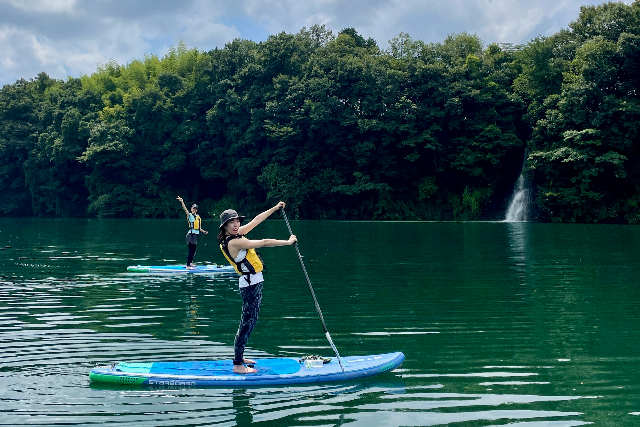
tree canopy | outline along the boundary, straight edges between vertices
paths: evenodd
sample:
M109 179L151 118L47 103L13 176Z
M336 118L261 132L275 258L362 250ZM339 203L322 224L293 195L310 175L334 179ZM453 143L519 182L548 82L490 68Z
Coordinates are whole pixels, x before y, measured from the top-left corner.
M175 217L178 211L175 198L178 194L213 214L229 207L245 212L257 212L279 200L286 200L294 217L310 219L410 219L439 220L502 219L526 152L525 172L532 187L537 218L543 221L638 223L640 197L640 101L640 2L583 6L577 20L552 37L539 37L522 46L492 44L487 47L475 34L451 34L441 43L424 43L403 32L389 41L387 50L348 27L337 34L318 24L294 34L277 33L261 43L240 39L205 53L180 43L161 58L151 55L122 66L113 61L99 65L94 73L65 81L52 79L44 72L29 80L21 80L0 89L0 215L135 217Z

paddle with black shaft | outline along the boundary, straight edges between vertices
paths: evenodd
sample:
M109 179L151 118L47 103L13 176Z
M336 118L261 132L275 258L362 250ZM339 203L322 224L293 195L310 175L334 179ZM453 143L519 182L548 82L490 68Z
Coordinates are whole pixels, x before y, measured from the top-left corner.
M210 229L210 227L212 223L215 216L215 212L213 215L212 213L212 217L207 227L207 229ZM203 236L204 238L204 235Z
M294 245L299 259L306 279L312 296L314 301L317 312L319 315L326 337L335 353L341 369L344 374L344 368L343 363L338 351L331 338L326 326L320 307L317 300L310 280L308 275L301 255L298 246L297 241ZM293 233L286 215L284 208L281 208L282 214L286 223L290 235L293 235Z

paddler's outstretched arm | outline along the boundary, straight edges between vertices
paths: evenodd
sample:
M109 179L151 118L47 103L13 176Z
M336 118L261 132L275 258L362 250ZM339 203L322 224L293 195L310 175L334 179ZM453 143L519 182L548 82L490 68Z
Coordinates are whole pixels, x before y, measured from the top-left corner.
M181 202L182 207L185 212L187 216L188 217L190 213L189 211L184 203L183 199L179 196L176 199Z
M242 225L239 229L239 233L243 235L247 234L272 214L281 208L285 208L285 203L281 201L278 204L268 210L263 212L252 219L249 223Z
M267 247L272 247L292 245L297 242L297 237L292 234L288 240L268 239L254 240L250 240L245 238L241 239L234 239L229 242L230 251L237 254L240 249L251 249Z

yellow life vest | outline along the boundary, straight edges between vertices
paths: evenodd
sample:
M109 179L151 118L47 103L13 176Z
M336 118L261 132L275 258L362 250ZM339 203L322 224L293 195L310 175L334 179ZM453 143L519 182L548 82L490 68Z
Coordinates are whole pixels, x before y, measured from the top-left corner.
M201 219L199 215L197 214L196 213L194 220L194 222L189 221L190 230L195 230L199 231L201 227ZM192 215L194 214L189 214Z
M259 273L265 269L263 260L255 249L248 249L245 258L238 262L237 262L232 258L228 248L228 242L233 239L238 238L247 238L242 235L238 235L236 236L231 236L225 239L220 245L221 251L225 257L234 268L237 273L241 275L247 275ZM241 266L245 266L248 271L243 271Z

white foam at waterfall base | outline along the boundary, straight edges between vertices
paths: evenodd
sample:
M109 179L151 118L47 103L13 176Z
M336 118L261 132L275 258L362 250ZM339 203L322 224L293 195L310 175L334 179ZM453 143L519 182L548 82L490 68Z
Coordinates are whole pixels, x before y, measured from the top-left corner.
M528 221L528 209L530 202L530 190L525 187L525 182L522 173L519 177L515 186L514 193L509 206L505 217L505 221L510 222L519 222Z

